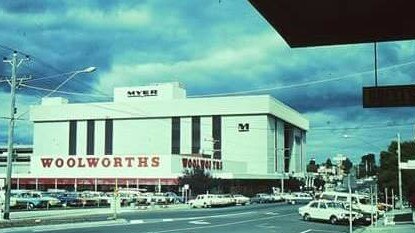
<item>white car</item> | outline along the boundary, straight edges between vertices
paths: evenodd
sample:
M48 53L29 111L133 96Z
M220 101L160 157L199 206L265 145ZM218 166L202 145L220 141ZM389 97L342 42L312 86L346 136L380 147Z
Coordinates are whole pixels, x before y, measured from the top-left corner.
M282 195L280 194L271 194L271 199L272 197L273 202L279 202L284 200Z
M239 194L234 194L236 195L233 195L234 200L235 198L236 204L245 205L251 200L247 197Z
M332 225L342 221L349 221L350 211L346 209L342 203L330 201L321 200L311 201L311 202L305 206L299 208L299 213L305 221L313 220L311 219L329 221ZM358 212L352 211L352 221L356 220L364 216Z
M341 192L324 192L320 195L320 199L327 200L329 200L339 202L346 204L349 204L351 201L353 210L357 210L363 214L365 218L363 219L367 222L371 222L371 215L373 214L375 219L373 220L376 220L376 215L383 215L384 211L382 211L378 210L378 208L375 203L372 206L371 203L370 198L366 195L359 194L353 193L351 196L351 200L349 193Z
M294 205L295 204L304 204L308 203L313 200L313 198L310 194L306 193L301 193L297 192L299 193L291 193L291 194L286 196L285 198L286 202L287 202Z
M204 194L202 195L198 195L195 200L189 201L189 205L194 208L200 207L205 208L215 206L220 206L224 204L224 200L223 199L218 197L218 195L208 194Z

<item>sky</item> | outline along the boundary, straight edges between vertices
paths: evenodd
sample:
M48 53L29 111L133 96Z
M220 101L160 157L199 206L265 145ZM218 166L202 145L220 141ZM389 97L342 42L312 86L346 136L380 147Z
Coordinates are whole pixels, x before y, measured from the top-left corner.
M9 58L15 49L21 57L29 55L32 60L23 62L18 69L18 77L32 77L18 89L17 103L16 144L32 144L33 124L29 121L28 106L39 104L41 99L70 76L70 72L93 66L98 68L95 73L79 75L66 83L55 96L63 96L71 102L92 102L111 101L113 87L144 85L154 83L177 81L185 85L189 96L224 94L229 95L236 92L255 94L269 94L303 114L310 122L310 129L307 135L307 156L321 162L338 154L348 155L355 163L366 153L380 154L400 132L402 140L413 140L415 131L414 108L388 108L366 109L362 107L362 87L374 85L374 59L373 44L363 44L299 48L291 49L282 38L246 0L149 0L123 1L119 0L105 1L92 0L80 1L46 0L40 1L4 0L0 3L0 56ZM415 41L386 42L378 44L378 63L379 85L412 84L415 78ZM10 111L10 88L7 82L0 81L0 145L7 145L7 130ZM11 66L7 63L0 63L0 74L2 80L11 75Z

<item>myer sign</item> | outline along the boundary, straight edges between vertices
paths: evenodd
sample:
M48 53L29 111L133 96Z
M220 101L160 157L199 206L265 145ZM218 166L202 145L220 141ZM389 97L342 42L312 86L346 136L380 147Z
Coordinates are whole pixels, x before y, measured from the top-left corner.
M158 96L158 90L152 89L150 90L128 90L127 93L127 97L143 97Z

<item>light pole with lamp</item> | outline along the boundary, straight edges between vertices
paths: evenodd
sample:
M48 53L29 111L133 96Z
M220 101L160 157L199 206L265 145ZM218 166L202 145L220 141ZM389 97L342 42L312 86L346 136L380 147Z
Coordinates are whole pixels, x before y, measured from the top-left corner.
M9 60L6 58L2 60L6 63L10 63L12 67L12 74L10 82L11 88L11 109L8 138L8 151L6 173L6 187L5 198L3 219L8 220L10 219L10 208L11 186L12 164L12 160L14 148L13 149L14 141L13 139L14 135L14 129L16 109L15 96L17 87L22 83L17 83L16 73L17 69L23 61L29 60L28 56L19 60L18 60L17 56L17 52L14 52L12 59ZM81 70L73 72L73 74L47 95L44 97L48 97L55 92L66 83L73 78L78 74L83 73L90 73L95 71L97 67L88 67L88 68ZM22 114L21 115L25 114L26 112Z
M55 93L55 92L65 84L75 77L77 75L83 73L91 73L95 71L96 69L96 67L89 67L82 70L74 71L66 80L61 83L53 90L50 93L43 97L44 98L48 97Z

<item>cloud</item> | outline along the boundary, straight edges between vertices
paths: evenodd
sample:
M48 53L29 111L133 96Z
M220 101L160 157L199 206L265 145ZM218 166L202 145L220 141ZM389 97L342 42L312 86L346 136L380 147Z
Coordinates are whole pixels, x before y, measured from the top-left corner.
M140 1L102 1L94 0L82 2L74 1L40 1L7 0L0 2L0 26L5 33L0 34L0 55L9 57L12 51L5 47L10 47L31 55L34 60L22 64L18 71L18 76L31 74L34 79L82 69L89 66L95 66L99 69L93 74L81 74L63 86L61 90L88 94L111 95L114 87L142 85L156 82L179 81L184 83L190 96L243 91L276 87L272 90L252 94L270 94L309 117L312 126L355 128L341 133L357 133L366 138L374 138L384 145L392 131L401 130L405 136L410 137L411 128L389 128L390 132L380 129L364 130L362 126L373 123L392 124L410 122L414 112L409 109L362 109L361 104L361 87L374 84L373 72L374 64L373 44L367 44L291 49L275 31L256 11L247 1L166 1L162 0ZM406 84L414 82L415 66L410 64L415 50L415 41L378 43L379 84ZM338 140L339 131L315 130L309 131L308 152L322 156L339 152L357 154L365 150L365 145L353 144L353 148ZM46 95L48 91L37 91L22 87L19 106L25 107L39 102L39 97ZM43 79L26 83L40 88L53 89L70 76L65 75L51 79ZM1 114L7 115L7 104L8 86L1 82L0 89L0 100L4 100ZM74 102L105 101L109 98L64 96ZM18 140L30 142L31 133L30 124L19 126L19 135L27 135ZM278 89L287 86L348 76L344 79L292 88ZM10 75L10 67L6 64L0 64L0 74ZM388 69L382 68L405 63L409 65ZM4 130L6 121L1 121L0 125ZM0 139L6 138L3 132ZM387 135L382 142L382 135Z

